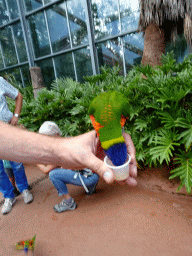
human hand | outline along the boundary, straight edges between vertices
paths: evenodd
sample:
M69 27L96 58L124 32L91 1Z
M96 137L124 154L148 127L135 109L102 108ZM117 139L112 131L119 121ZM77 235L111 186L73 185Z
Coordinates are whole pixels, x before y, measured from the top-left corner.
M48 173L58 167L57 165L49 165L37 164L37 166L43 173L47 175Z
M68 156L60 155L61 167L63 162L65 164L65 168L81 169L86 167L96 172L100 176L108 183L112 183L114 180L113 171L107 167L102 160L103 160L105 155L103 150L101 147L99 139L96 135L95 130L73 138L68 138L68 144L65 140L65 148L67 147L67 151L71 158L67 160ZM131 155L130 170L130 176L124 181L120 182L121 185L126 183L131 186L137 185L136 179L137 173L137 165L135 157L135 148L131 139L130 135L123 133L127 147L127 152ZM59 149L62 155L64 151ZM68 168L66 165L68 160Z
M20 117L13 116L10 122L11 125L16 126L18 122L19 118Z
M74 169L79 169L88 168L94 171L108 183L112 183L114 180L113 173L104 163L101 159L102 159L101 154L100 155L100 160L98 157L97 152L98 154L99 139L96 135L96 133L93 129L93 131L74 137L66 138L63 144L63 139L60 139L60 145L57 144L57 148L55 149L60 152L57 152L56 155L59 155L59 161L61 165L65 168Z
M127 147L127 151L130 156L131 156L131 160L129 166L129 171L130 175L129 176L126 180L120 181L117 182L122 185L124 184L128 184L130 186L136 186L137 184L136 178L137 176L137 164L135 154L136 156L136 151L130 135L124 132L123 134L122 134L125 140L126 145ZM97 150L97 157L103 160L105 156L104 150L102 148L100 143L98 143Z
M137 168L136 155L136 151L130 135L124 132L123 134L122 134L125 140L125 142L127 147L127 151L130 156L131 156L131 160L129 166L129 171L130 175L129 176L126 180L123 181L119 181L120 184L124 184L126 183L130 186L136 186L137 184L136 178L137 176Z

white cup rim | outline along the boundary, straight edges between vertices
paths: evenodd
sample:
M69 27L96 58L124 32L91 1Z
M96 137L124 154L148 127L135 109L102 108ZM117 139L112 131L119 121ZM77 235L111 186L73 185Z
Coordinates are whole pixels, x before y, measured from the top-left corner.
M120 166L109 165L106 161L107 161L108 156L105 156L104 161L104 162L107 166L108 167L112 169L119 169L124 167L128 165L129 165L129 164L131 160L131 156L127 153L127 154L129 158L127 162Z

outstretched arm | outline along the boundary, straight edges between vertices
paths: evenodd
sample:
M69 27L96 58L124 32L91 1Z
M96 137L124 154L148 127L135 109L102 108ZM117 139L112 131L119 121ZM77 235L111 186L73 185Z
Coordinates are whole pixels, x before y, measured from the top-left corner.
M50 165L54 165L61 166L65 168L76 169L81 169L86 167L91 169L100 175L108 183L113 182L113 176L112 171L108 169L100 159L95 156L97 146L96 135L95 131L90 132L76 137L68 138L59 138L40 134L23 130L4 123L0 121L0 159L4 159L11 160L19 162Z
M63 168L70 169L77 169L88 168L94 171L100 175L107 183L111 183L114 179L113 175L112 170L108 169L107 167L101 159L103 157L100 155L96 156L98 152L99 138L97 138L95 130L75 137L68 138L64 138L48 136L20 129L4 123L0 121L0 159L4 159L11 160L19 162L28 163L63 166ZM135 153L133 144L131 139L129 135L125 140L128 148L128 152L130 153L132 158L133 166L135 166L136 161L134 162L135 157L134 154ZM133 177L137 175L135 174Z

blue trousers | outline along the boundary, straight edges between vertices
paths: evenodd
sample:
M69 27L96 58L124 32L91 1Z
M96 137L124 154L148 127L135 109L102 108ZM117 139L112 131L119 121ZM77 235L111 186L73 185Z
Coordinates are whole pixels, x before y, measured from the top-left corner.
M80 181L79 175L74 175L78 173L77 172L69 169L64 169L60 168L56 169L55 169L50 172L49 173L49 177L57 191L60 197L62 195L68 194L68 190L66 184L71 184L75 185L82 186L81 179ZM88 187L92 186L98 182L99 178L99 177L95 172L94 174L86 178L82 174L81 177L86 187Z
M24 191L22 190L28 189L28 184L27 177L26 177L24 165L21 163L10 161L11 167L12 167L16 182L18 188L21 193ZM4 198L14 198L15 196L13 191L14 189L4 169L3 162L4 161L0 160L0 192L3 194Z

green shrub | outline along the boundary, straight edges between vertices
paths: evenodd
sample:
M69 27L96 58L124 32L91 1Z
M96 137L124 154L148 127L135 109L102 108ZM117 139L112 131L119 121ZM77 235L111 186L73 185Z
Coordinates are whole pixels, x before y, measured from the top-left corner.
M83 84L78 83L69 78L63 78L59 79L52 84L51 90L44 89L40 91L37 98L30 97L24 96L23 106L21 116L21 122L28 128L33 131L37 131L42 123L48 120L55 121L61 129L64 136L74 136L93 129L87 112L90 103L99 93L111 90L118 91L126 95L130 104L130 116L126 124L125 129L131 136L137 151L137 160L141 165L148 166L152 166L165 165L171 169L171 174L170 179L177 177L181 179L181 184L178 189L185 186L188 193L191 193L192 181L192 154L191 150L192 136L192 118L191 114L192 108L192 56L190 56L181 63L177 63L171 53L163 57L163 65L160 67L153 68L150 66L139 66L135 67L124 77L120 76L118 66L112 69L102 68L102 74L95 76L85 77L86 82ZM143 79L141 74L145 75L148 79ZM25 88L22 94L26 95Z
M128 84L127 93L133 111L130 114L130 122L127 122L127 128L131 135L137 151L137 160L150 166L154 165L155 166L164 164L172 169L170 179L177 177L179 177L181 181L178 191L185 185L187 192L191 194L192 180L192 154L191 150L192 136L192 118L191 114L192 108L192 64L191 62L192 56L190 56L184 60L182 64L177 64L172 55L170 54L164 57L164 65L155 69L149 66L144 67L138 66L135 70L145 75L148 79L140 79L137 85L133 83L130 89L130 84Z

